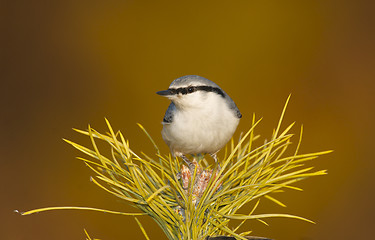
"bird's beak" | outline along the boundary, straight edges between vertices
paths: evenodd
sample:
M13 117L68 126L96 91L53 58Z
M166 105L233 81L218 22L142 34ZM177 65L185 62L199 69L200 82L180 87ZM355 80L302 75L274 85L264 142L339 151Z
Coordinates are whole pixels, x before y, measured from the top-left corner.
M163 96L167 97L173 95L173 93L168 89L169 90L165 90L156 92L157 94Z

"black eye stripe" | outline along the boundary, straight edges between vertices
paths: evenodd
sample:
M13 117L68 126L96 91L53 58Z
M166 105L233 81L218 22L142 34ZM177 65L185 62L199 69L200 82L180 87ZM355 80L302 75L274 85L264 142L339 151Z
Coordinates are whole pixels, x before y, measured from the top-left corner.
M169 91L173 94L178 94L180 93L185 95L193 92L199 91L214 92L220 95L224 98L225 96L223 92L220 88L208 86L188 86L190 87L176 88L170 88Z

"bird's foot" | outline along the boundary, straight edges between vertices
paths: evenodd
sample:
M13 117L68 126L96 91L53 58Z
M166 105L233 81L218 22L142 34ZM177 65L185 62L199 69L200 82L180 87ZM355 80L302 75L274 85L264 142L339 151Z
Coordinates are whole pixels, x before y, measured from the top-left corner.
M220 163L219 162L217 158L217 154L215 152L214 154L210 154L211 156L215 161L215 162L218 166L218 171L222 170L221 169Z
M191 172L194 172L195 166L185 155L181 155L180 157L182 158L187 165Z

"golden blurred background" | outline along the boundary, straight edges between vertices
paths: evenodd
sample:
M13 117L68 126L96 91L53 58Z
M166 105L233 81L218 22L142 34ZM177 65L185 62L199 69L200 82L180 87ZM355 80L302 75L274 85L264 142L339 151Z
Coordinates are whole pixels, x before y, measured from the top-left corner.
M85 239L83 229L87 229L91 236L105 240L132 239L145 239L133 218L94 212L76 211L53 211L23 217L13 212L16 208L21 211L50 206L86 206L122 211L134 211L130 207L97 187L88 180L93 173L74 157L83 155L61 140L67 138L76 142L88 144L88 139L73 132L72 128L86 129L88 123L101 132L106 132L104 117L108 118L115 129L120 129L129 140L134 150L153 154L153 147L135 123L142 123L161 147L164 153L169 153L160 135L162 117L169 103L154 92L166 89L174 78L189 74L201 75L216 82L235 100L243 115L236 136L249 128L253 112L264 119L256 132L269 139L276 124L287 96L293 94L283 126L296 121L293 132L298 134L300 125L304 125L304 138L301 149L304 153L331 149L335 152L310 163L318 169L328 169L328 175L302 181L297 185L304 188L303 192L289 191L277 195L288 207L284 209L264 199L257 213L291 213L312 219L316 224L290 219L277 218L268 220L270 227L256 221L248 221L242 230L254 230L254 235L271 237L278 240L371 239L374 235L375 218L374 155L375 54L374 1L325 0L319 1L188 1L93 1L0 1L1 46L0 50L1 108L0 127L1 175L0 238L7 240L36 239ZM146 217L140 219L152 240L165 239L164 234L153 221Z

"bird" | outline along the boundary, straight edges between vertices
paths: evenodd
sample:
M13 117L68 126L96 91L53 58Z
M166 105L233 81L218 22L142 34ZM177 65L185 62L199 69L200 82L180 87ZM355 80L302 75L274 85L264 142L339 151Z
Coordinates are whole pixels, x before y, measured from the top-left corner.
M195 75L188 75L177 78L172 82L167 90L158 91L157 94L170 99L171 103L167 109L162 122L162 138L169 147L173 157L181 157L189 166L193 165L185 155L208 154L214 159L216 164L218 164L217 154L226 144L232 137L238 125L242 115L235 103L224 90L215 83L203 77Z

